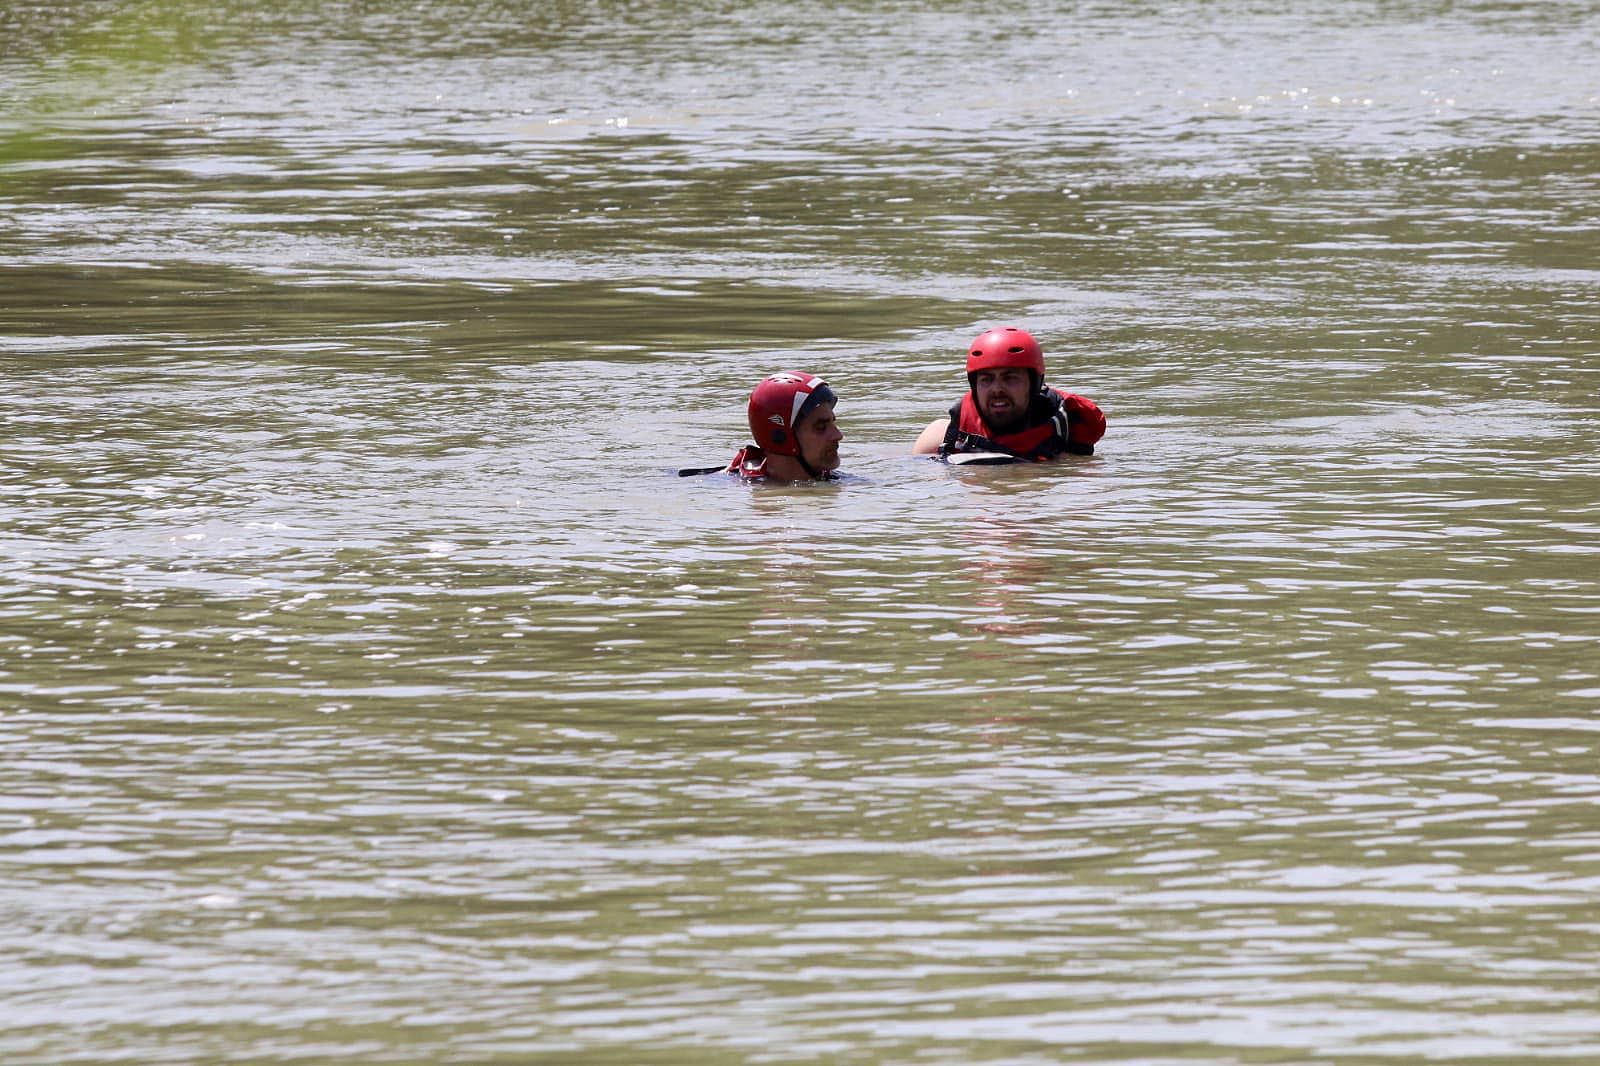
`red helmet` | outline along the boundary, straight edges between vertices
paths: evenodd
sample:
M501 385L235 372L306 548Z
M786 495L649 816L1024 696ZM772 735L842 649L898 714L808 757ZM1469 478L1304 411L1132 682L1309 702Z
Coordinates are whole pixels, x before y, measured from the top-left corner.
M1042 381L1046 372L1041 348L1035 339L1024 330L1014 327L998 327L985 331L969 344L966 368L969 377L978 371L1006 367L1022 368L1034 372L1037 381Z
M799 456L800 448L793 429L816 405L837 403L836 395L821 377L800 372L781 372L769 376L759 383L751 393L747 410L750 429L755 442L768 453L786 456Z

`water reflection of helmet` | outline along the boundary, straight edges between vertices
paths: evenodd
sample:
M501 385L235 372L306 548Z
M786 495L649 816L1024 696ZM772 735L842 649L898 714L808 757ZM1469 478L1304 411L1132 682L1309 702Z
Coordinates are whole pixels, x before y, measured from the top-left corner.
M821 377L797 372L781 372L769 376L759 383L751 393L748 406L748 421L754 440L764 450L773 455L800 456L800 451L794 428L818 405L836 403L836 395Z
M1041 347L1029 333L1016 327L999 327L985 331L969 344L966 368L969 378L978 371L1007 367L1026 368L1035 375L1035 383L1043 382L1045 367Z

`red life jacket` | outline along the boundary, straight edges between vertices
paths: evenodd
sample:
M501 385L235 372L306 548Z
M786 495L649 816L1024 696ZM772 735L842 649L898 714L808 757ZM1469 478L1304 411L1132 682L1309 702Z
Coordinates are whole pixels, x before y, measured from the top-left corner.
M940 451L945 454L958 451L999 451L1025 458L1041 460L1054 458L1063 453L1093 455L1093 445L1103 437L1106 424L1105 416L1094 402L1078 394L1064 393L1042 385L1030 400L1023 430L996 436L983 421L970 391L950 411L950 421Z
M739 450L726 467L726 472L748 479L758 479L766 477L767 454L758 445L748 444Z

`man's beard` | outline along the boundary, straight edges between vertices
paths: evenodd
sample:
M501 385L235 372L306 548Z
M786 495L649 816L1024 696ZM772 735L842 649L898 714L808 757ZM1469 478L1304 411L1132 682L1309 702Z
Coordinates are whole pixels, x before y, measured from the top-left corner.
M1025 427L1027 414L1027 406L1026 401L1021 407L1016 406L996 417L988 414L984 414L984 422L992 432L998 435L1003 435L1019 431Z

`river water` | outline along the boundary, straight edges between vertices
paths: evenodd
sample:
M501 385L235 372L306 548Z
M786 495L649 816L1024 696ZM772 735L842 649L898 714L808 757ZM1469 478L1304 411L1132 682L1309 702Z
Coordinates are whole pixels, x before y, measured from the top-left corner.
M6 7L0 32L0 1062L17 1063L1355 1063L1600 1061L1600 220L1600 14L1592 3L1416 0L1053 3L287 2L109 1ZM990 324L1022 325L1044 342L1052 382L1098 399L1111 427L1096 456L1055 466L953 470L907 455L914 435L960 395L965 341ZM839 393L845 482L757 489L672 470L725 460L744 439L743 398L759 376L786 367L825 374Z

